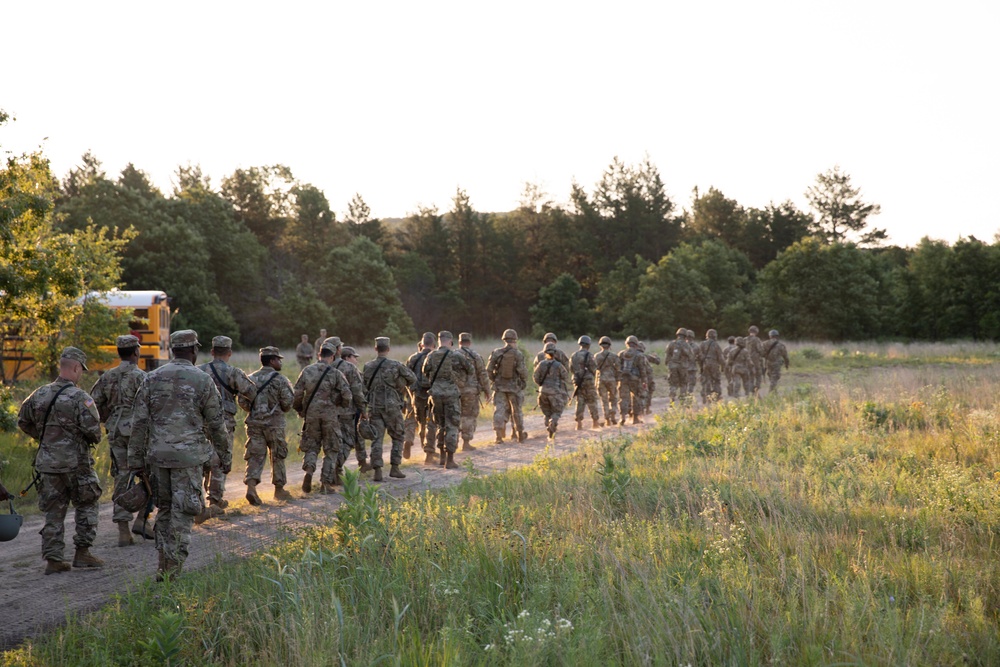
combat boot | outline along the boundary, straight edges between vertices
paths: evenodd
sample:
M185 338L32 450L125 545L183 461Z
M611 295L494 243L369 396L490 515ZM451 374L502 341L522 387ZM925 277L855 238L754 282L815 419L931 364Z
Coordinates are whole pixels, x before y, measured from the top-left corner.
M320 491L319 490L320 495L330 495L334 493L333 487L324 482L321 482Z
M454 460L454 452L448 452L447 455L446 466L445 464L446 469L456 469L459 467Z
M199 525L211 518L211 513L210 508L206 506L200 513L195 516L194 521L195 525Z
M601 428L601 424L599 419L594 417L593 422L593 429L597 429Z
M401 472L398 463L391 466L389 476L392 477L402 479L407 476Z
M164 557L162 567L158 572L156 578L156 582L162 582L179 575L181 571L181 564L178 562Z
M249 503L254 506L262 506L263 503L256 491L257 482L248 482L247 487L246 498Z
M437 459L435 452L426 452L425 459L425 464L432 464L436 463Z
M224 510L228 508L229 504L229 501L223 498L216 502L212 503L216 505L221 509Z
M494 443L497 444L503 444L504 440L505 429L496 429L495 431L496 435Z
M637 415L633 415L632 420L632 424L634 425L643 423L642 419Z
M72 566L76 568L99 568L104 566L104 561L89 553L89 547L78 547L76 550Z
M518 442L522 443L525 442L528 436L527 432L522 430L518 435Z
M576 430L578 431L583 430L582 423L582 419L580 420L576 420Z
M144 539L151 540L155 539L155 535L152 524L144 516L138 515L132 525L131 530L132 533L142 536Z
M117 522L119 534L118 539L118 546L123 547L133 545L134 541L131 534L128 521Z
M289 501L294 499L291 493L285 490L284 485L275 485L274 498L277 500L282 500Z
M405 440L403 448L403 459L410 459L411 455L412 442Z
M610 421L612 425L617 425L618 423L618 421L616 417L614 416L612 416Z
M338 466L334 469L333 479L330 485L335 486L339 485L342 483L341 479L342 467Z
M310 493L312 490L312 486L313 472L306 472L303 479L302 488L302 493Z
M477 448L472 445L469 438L463 438L463 443L462 450L463 452L468 451L475 451Z
M51 559L47 559L47 564L44 573L46 575L70 571L71 567L70 563L64 561Z
M361 461L359 468L359 473L362 474L372 470L373 468L372 464L367 461Z
M375 468L375 472L373 477L373 481L378 482L383 482L382 468L380 467Z
M442 449L440 452L439 463L440 466L445 466L447 461L447 456L446 451Z

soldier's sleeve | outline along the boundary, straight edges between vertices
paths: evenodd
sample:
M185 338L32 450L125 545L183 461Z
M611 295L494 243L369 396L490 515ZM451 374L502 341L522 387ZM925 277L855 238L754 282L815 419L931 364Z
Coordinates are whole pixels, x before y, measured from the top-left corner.
M225 424L221 399L217 390L213 391L211 386L206 386L203 392L202 408L201 412L206 431L218 457L221 467L230 469L232 462L232 452L230 448L227 430ZM214 385L213 381L208 385Z
M78 406L77 424L81 435L86 442L91 445L98 444L101 440L102 436L100 424L101 418L96 406L93 398L88 394L81 390L78 394L77 400Z
M256 398L259 388L254 379L253 376L247 376L247 380L254 386L253 397L249 397L249 394L240 393L237 397L237 401L240 408L249 413L250 410Z
M541 364L535 366L532 374L532 378L535 384L540 386L541 382Z
M495 377L498 354L495 349L490 355L489 359L486 364L486 373L488 378L492 380Z
M528 375L523 354L518 351L517 363L515 369L516 374L521 381L522 387L526 386Z
M340 401L338 405L343 406L347 406L351 405L352 399L352 391L349 383L345 375L339 369L334 369L332 372L336 373L338 377L335 388L340 397Z
M434 353L433 351L425 356L421 368L421 372L424 378L424 382L430 382L430 379L433 375L433 371L430 362Z
M90 395L93 399L98 411L101 422L106 422L110 415L111 407L109 404L109 398L106 393L105 388L107 381L108 373L99 377L90 390Z
M787 351L787 347L781 343L781 352L785 367L788 368L789 366L789 356Z
M565 391L569 393L572 386L570 380L570 375L568 371L565 366L561 364L557 364L562 385Z
M489 381L486 371L486 366L484 361L481 356L477 356L476 361L476 368L477 382L479 383L481 391L488 393Z
M133 418L131 434L128 441L127 454L128 465L131 470L142 469L145 465L147 450L149 423L148 396L148 382L145 378L136 395L133 413Z
M301 418L304 403L305 385L305 381L304 377L305 373L305 369L300 373L294 385L292 407Z
M587 366L590 372L596 374L597 368L597 364L594 355L588 355L588 361Z
M278 405L282 412L287 412L291 409L293 400L293 390L291 382L285 377L283 376L278 380L273 383L279 386Z
M35 396L35 391L28 398L24 400L20 407L17 422L20 429L34 440L38 440L40 436L35 420L33 404Z
M416 374L412 371L404 364L400 364L399 372L408 387L412 387L416 384L417 380Z

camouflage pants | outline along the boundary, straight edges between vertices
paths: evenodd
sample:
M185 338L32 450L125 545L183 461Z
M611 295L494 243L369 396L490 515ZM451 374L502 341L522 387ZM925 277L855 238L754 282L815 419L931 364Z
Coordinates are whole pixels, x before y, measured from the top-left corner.
M288 446L285 440L284 428L268 427L253 425L247 425L247 432L248 436L244 458L247 464L244 483L254 482L260 484L264 466L270 450L272 469L271 483L277 486L284 486L287 480L286 475L285 460L288 454Z
M509 391L498 389L494 391L494 403L495 409L493 417L493 426L495 431L501 432L505 430L508 419L513 420L513 427L512 436L524 431L523 420L523 391Z
M706 364L703 368L701 376L702 386L701 392L703 401L707 402L717 400L722 396L721 370L718 365L710 364Z
M341 444L344 453L343 457L344 461L348 458L351 450L355 450L357 462L361 465L367 462L367 452L364 440L360 438L357 432L357 418L353 415L343 415L340 417L341 439Z
M698 374L698 370L697 366L687 368L687 392L689 395L693 395L697 386Z
M195 517L204 510L204 500L202 492L203 466L178 468L153 467L157 512L157 517L154 525L155 545L165 558L182 564L188 555L190 537Z
M460 432L463 439L471 441L474 436L480 411L479 394L478 390L474 391L464 390L461 395L461 419Z
M646 390L642 391L643 407L643 414L651 412L651 403L653 394L656 385L654 379L650 377Z
M734 397L734 377L732 371L728 367L725 369L725 373L727 392L727 396Z
M688 373L687 369L680 367L670 367L668 371L668 375L669 395L672 403L677 398L683 399L688 393Z
M430 398L415 397L407 410L404 421L404 441L414 445L416 436L419 435L421 446L425 452L435 452L436 428L432 416L428 408Z
M592 379L585 381L577 387L575 419L578 423L583 420L585 408L589 408L590 415L594 421L598 421L600 417L597 391Z
M782 375L782 365L780 364L770 364L767 369L767 375L770 382L769 392L775 392Z
M315 473L319 455L322 450L324 456L322 466L321 481L329 485L333 485L336 470L341 469L346 457L341 441L341 421L339 415L335 414L328 410L324 411L316 410L315 414L308 414L305 421L299 447L299 451L303 452L303 470L309 473Z
M731 397L741 397L741 388L744 395L748 396L753 394L754 390L752 371L744 367L732 369L732 377L733 391Z
M110 442L111 465L114 481L112 496L113 497L127 490L132 475L127 464L127 452L128 436L119 436ZM129 512L114 502L113 507L113 522L128 522L132 520L133 514Z
M461 398L457 395L439 395L431 397L430 402L433 412L434 421L437 426L437 450L453 453L457 451L457 446L461 421Z
M635 418L641 415L643 404L643 395L641 383L639 379L627 374L623 375L619 383L619 391L620 399L619 403L621 416L623 421L629 415Z
M384 437L388 433L391 440L390 465L401 465L404 436L404 421L400 407L377 407L371 406L369 412L369 418L377 434L371 445L371 463L374 468L383 468L383 455L382 450Z
M763 368L758 364L752 364L750 371L750 379L753 385L753 390L755 394L761 389L764 375Z
M617 383L613 380L601 380L598 389L602 404L605 421L610 424L611 423L617 421L618 388Z
M42 538L42 557L47 560L63 561L64 546L64 527L68 506L72 501L75 511L75 521L76 531L73 542L77 548L91 547L96 537L98 522L98 500L102 492L97 475L90 467L86 466L72 473L42 473L38 493L38 506L40 511L44 513L45 521L40 534Z
M539 393L538 398L538 405L545 419L545 424L550 434L554 434L557 430L558 422L566 405L567 399L566 395L562 393Z
M217 455L213 450L212 458L204 465L204 484L210 503L217 504L224 498L225 490L226 474L222 472L221 464ZM235 417L226 412L225 421L229 451L232 452L235 428Z

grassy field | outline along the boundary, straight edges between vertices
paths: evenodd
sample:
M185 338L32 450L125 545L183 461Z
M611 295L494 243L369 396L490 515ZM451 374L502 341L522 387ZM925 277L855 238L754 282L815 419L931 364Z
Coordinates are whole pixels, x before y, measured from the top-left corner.
M373 489L348 489L349 501L330 525L305 532L267 554L133 590L106 609L2 657L11 665L187 664L192 665L465 664L861 665L1000 664L1000 566L998 482L1000 478L1000 416L994 404L1000 385L994 346L859 346L843 347L797 346L792 356L799 373L784 393L758 401L730 402L704 411L671 410L642 438L603 441L564 459L541 457L531 468L487 478L472 477L457 488L393 501Z

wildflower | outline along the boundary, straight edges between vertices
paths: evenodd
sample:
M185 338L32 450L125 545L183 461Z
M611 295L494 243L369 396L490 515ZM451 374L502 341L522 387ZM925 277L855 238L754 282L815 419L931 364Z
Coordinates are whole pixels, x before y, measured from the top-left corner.
M530 612L527 610L523 610L519 613L518 618L526 618L530 616Z
M563 618L558 618L557 621L557 627L561 630L570 630L573 626L570 620Z

